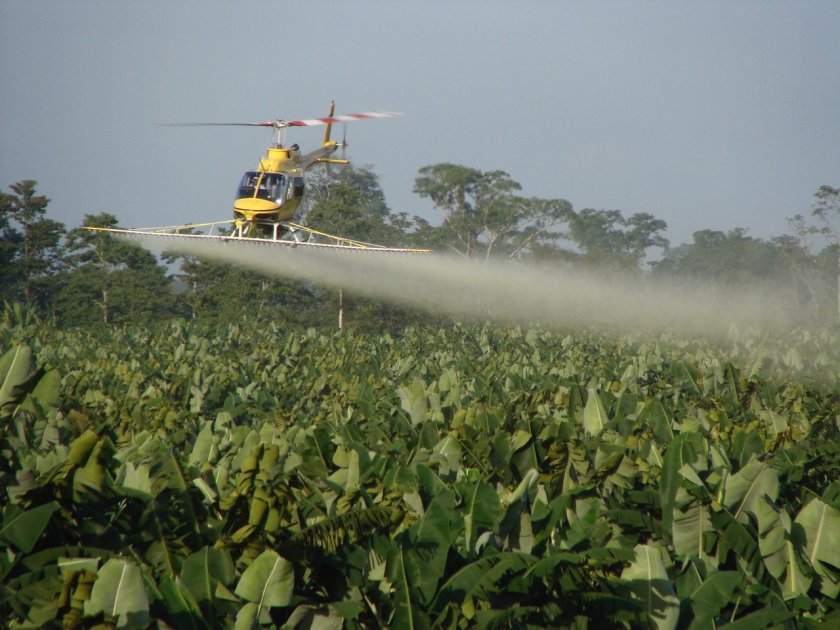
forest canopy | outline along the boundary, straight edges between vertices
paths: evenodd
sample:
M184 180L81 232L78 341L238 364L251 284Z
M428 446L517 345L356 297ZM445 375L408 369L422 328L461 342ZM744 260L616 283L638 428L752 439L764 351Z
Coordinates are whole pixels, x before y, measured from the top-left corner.
M430 202L440 221L392 212L372 169L344 167L339 172L310 174L302 220L327 232L387 245L423 247L477 261L515 260L547 268L619 270L657 277L730 286L776 287L803 318L836 317L840 311L838 287L840 280L840 190L825 185L817 191L811 211L789 219L790 232L765 240L749 236L746 229L738 228L725 232L711 228L694 232L692 242L673 246L666 237L667 223L646 212L627 216L618 209L574 208L570 200L527 197L520 184L502 170L485 171L448 162L420 168L413 192ZM144 323L180 317L211 322L230 322L251 319L279 319L291 326L333 326L339 308L353 312L349 325L373 329L392 329L432 317L409 309L290 280L265 277L240 268L190 256L168 256L161 260L146 250L83 228L119 226L119 218L108 213L86 214L82 225L71 228L49 217L51 200L39 191L35 180L22 180L0 194L0 295L4 301L20 303L67 326Z

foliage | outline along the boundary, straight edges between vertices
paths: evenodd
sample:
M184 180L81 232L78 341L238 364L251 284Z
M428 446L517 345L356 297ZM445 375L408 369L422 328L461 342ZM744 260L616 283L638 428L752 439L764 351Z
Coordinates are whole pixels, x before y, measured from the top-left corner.
M49 294L56 284L54 274L61 270L63 253L60 242L65 232L64 225L46 217L46 208L50 200L45 196L36 194L36 181L24 180L10 186L12 194L0 192L0 292L7 300L20 300L30 306L45 308Z
M201 321L206 325L225 325L235 322L264 322L275 320L312 325L325 325L327 321L319 317L319 292L313 287L295 282L262 276L238 267L188 256L170 257L170 262L180 259L180 272L176 276L179 286L175 296L177 307L187 318Z
M111 329L95 336L43 326L36 337L17 343L10 328L0 328L0 406L3 504L0 524L0 608L10 627L141 627L153 621L170 627L554 627L703 628L733 622L747 627L836 622L840 569L840 485L838 331L789 331L783 340L734 332L725 345L673 338L621 338L480 327L409 328L402 337L284 331L275 324L229 325L212 332L178 321L156 328Z
M463 256L488 258L499 255L511 258L527 256L543 261L554 259L579 262L600 266L639 266L650 247L667 248L668 242L660 233L668 226L648 213L638 213L626 218L617 210L601 210L585 209L575 213L568 200L528 198L518 195L521 185L502 170L484 171L448 163L440 163L421 168L415 182L415 192L423 197L429 198L443 214L443 223L438 229L424 224L419 232L429 245L439 248L447 248ZM571 241L577 250L559 248L558 240Z
M726 233L713 230L703 230L693 233L693 242L671 249L656 266L656 271L689 278L712 279L723 284L741 286L748 281L759 279L777 280L780 276L779 271L784 268L779 249L769 242L747 236L746 231L739 228Z
M495 254L514 257L542 243L552 242L562 235L555 230L572 212L570 202L563 200L528 199L517 194L522 186L502 170L484 171L448 163L441 163L421 168L415 182L415 193L428 198L443 212L443 224L435 230L426 223L420 233L429 245L447 248L465 257L479 257L488 258Z
M823 184L815 194L816 201L813 207L812 213L821 223L820 232L832 239L831 256L835 261L836 297L836 309L835 313L840 319L840 189Z
M374 173L370 169L347 166L336 172L317 179L311 178L308 192L313 198L309 203L309 208L305 217L307 222L316 227L329 233L369 242L399 245L404 237L404 227L399 222L399 217L392 214L385 200L384 194Z
M90 227L113 227L117 225L117 217L106 213L86 215L83 226L72 230L67 234L68 264L71 269L61 276L62 287L55 300L55 307L63 322L72 325L99 322L109 325L128 322L147 323L170 310L172 301L166 270L150 252L136 245L125 243L109 234L84 229Z
M598 266L613 266L620 267L629 265L638 268L644 259L649 248L654 247L667 249L669 241L659 233L668 228L665 222L654 217L648 213L637 213L625 218L619 210L597 210L586 208L577 213L572 213L569 218L570 237L581 250L581 259L590 264Z
M456 252L464 256L518 258L549 268L579 266L640 271L651 248L663 250L662 260L651 263L655 274L669 275L681 282L755 287L785 294L804 323L836 318L838 310L838 189L823 185L817 192L812 214L814 225L798 214L789 220L790 232L765 241L747 236L740 227L726 233L709 229L696 231L693 242L671 248L662 234L666 223L645 212L626 217L618 210L573 209L567 200L530 198L521 194L521 185L502 170L483 171L446 162L421 168L414 189L444 214L438 227L419 217L391 211L372 169L309 170L303 216L315 227L359 240ZM35 181L25 180L11 185L12 194L0 193L0 297L7 301L21 301L38 316L55 316L62 325L82 326L140 324L182 316L210 325L257 321L282 321L285 326L333 328L340 319L358 331L399 331L408 325L434 321L420 312L306 284L260 276L248 271L186 256L163 258L168 265L179 265L172 275L151 254L102 233L90 233L84 226L116 227L117 218L105 213L85 216L84 225L65 234L64 226L44 216L49 199L35 193ZM827 239L833 242L819 250L814 245Z

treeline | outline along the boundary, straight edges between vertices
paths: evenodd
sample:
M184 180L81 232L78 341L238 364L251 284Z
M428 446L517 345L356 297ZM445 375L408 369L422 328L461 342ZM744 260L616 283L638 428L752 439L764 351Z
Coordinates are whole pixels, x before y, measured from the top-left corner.
M443 162L420 169L413 192L431 201L442 218L437 226L420 217L392 212L372 170L347 167L335 174L309 174L304 220L322 230L351 238L397 246L416 246L481 260L507 258L549 266L600 268L606 272L621 270L696 282L741 286L758 285L784 293L805 319L840 315L840 190L825 185L818 190L810 213L789 219L790 232L767 240L750 237L743 228L725 232L708 229L694 233L692 242L672 247L664 235L667 223L645 212L625 216L618 210L574 209L569 200L526 197L519 184L503 171L485 171ZM70 228L48 217L49 198L38 193L36 181L26 180L11 184L9 193L0 193L0 295L4 301L20 303L40 316L54 318L60 326L147 324L170 318L185 318L213 324L240 321L280 321L289 326L335 327L340 307L346 310L348 326L358 329L397 330L412 322L428 321L432 316L309 284L261 276L249 270L190 257L164 256L162 261L147 251L86 227L117 227L119 218L107 213L86 215L82 226Z

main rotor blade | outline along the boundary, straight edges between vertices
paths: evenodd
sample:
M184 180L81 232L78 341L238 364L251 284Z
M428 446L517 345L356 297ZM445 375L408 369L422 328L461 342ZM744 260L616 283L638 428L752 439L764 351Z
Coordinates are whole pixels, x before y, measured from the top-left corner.
M351 121L382 118L401 116L402 114L396 112L378 111L331 116L318 118L287 121L280 119L268 122L247 123L235 122L199 122L177 123L162 123L163 125L172 127L181 126L245 126L268 127L279 129L289 127L323 125L335 123L342 123Z
M194 126L249 126L272 127L276 126L276 122L250 123L234 123L212 122L202 122L198 123L159 123L163 126L177 127Z
M398 116L403 115L397 112L377 111L367 112L318 118L292 121L276 121L287 126L306 126L319 125L360 120L383 118Z

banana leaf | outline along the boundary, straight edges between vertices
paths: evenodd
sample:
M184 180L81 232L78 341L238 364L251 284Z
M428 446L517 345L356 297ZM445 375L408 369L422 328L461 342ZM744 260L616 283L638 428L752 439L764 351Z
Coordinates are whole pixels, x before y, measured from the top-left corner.
M795 524L803 529L806 544L805 549L806 557L820 579L820 591L829 598L836 598L840 592L840 511L817 498L813 498L800 510L795 519Z
M480 481L463 487L462 492L464 502L463 513L465 536L464 546L467 553L472 554L478 552L476 546L480 530L492 530L501 519L503 515L502 507L497 493L488 483Z
M143 627L149 620L149 602L140 568L135 564L122 559L112 558L100 568L89 599L84 605L85 616L91 616L101 612L107 616L117 618L116 628Z
M217 600L216 595L218 584L226 586L232 583L234 579L234 569L232 561L227 551L209 547L204 547L189 556L183 563L180 575L180 582L198 605L204 618L212 623L216 617Z
M4 511L3 522L0 526L0 538L25 553L31 552L47 525L53 514L60 506L57 502L53 501L25 511L13 504L8 505Z
M254 604L254 614L259 623L268 623L270 619L268 610L273 607L288 606L291 601L294 584L294 569L293 565L270 549L263 552L253 561L243 573L235 590L235 594L250 603Z
M416 591L412 586L409 580L410 570L406 560L407 550L400 546L393 549L387 559L387 572L388 580L394 585L393 600L393 612L389 627L401 630L424 630L431 627L429 617L416 600Z
M20 386L26 382L33 368L32 351L28 345L20 344L7 351L0 359L0 417L9 414L14 406L21 398Z
M760 515L766 514L765 505L765 498L772 502L777 499L779 491L779 483L778 472L773 468L762 462L753 460L736 473L728 477L725 484L725 497L723 503L732 513L735 519L743 523L747 523L747 513L758 519Z
M411 586L416 590L419 603L423 605L429 604L437 591L438 583L445 573L446 563L453 537L452 524L455 519L455 504L452 492L445 492L437 496L431 503L420 521L412 526L402 540L403 552L401 556L406 577Z
M583 411L583 427L586 435L595 436L603 432L609 420L605 406L598 391L593 388L589 388L588 392L587 401Z
M657 545L649 544L635 546L635 560L621 572L621 580L642 604L647 620L659 630L673 630L677 626L680 608L671 580L667 573L664 560L667 556L667 552Z
M436 616L442 615L449 604L459 605L464 610L466 603L475 601L492 602L504 595L504 590L499 583L506 574L524 574L534 563L534 558L527 554L512 552L505 552L483 557L467 565L451 575L441 587L429 609ZM470 616L470 611L466 610L467 615Z
M684 511L675 508L673 520L672 536L674 548L678 556L684 558L696 557L711 564L712 560L705 551L706 535L713 530L713 526L709 509L700 501L694 499Z

